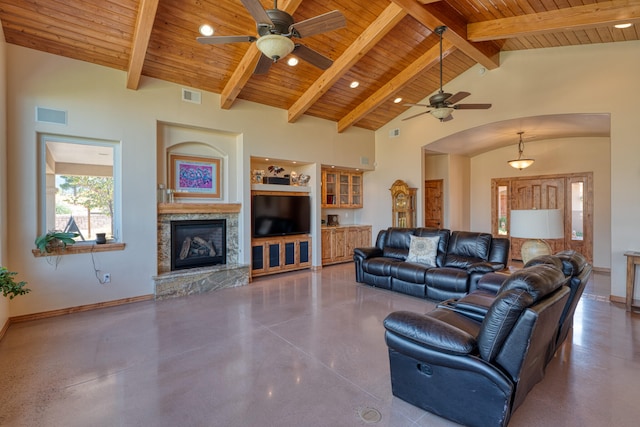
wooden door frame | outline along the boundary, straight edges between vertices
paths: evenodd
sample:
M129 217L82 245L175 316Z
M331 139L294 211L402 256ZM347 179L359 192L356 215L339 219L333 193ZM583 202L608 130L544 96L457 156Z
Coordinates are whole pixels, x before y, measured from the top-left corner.
M511 208L513 183L518 181L531 180L564 179L565 183L565 191L564 216L565 224L571 224L571 183L579 181L584 182L585 187L583 194L583 221L584 227L583 244L585 249L582 253L589 262L593 263L593 213L594 209L593 200L593 172L585 172L581 173L556 174L518 177L493 178L491 181L491 232L496 237L506 237L498 234L498 187L503 186L507 186L508 195L507 206L507 229L510 228L511 220L510 216ZM565 226L565 241L571 238L571 230Z

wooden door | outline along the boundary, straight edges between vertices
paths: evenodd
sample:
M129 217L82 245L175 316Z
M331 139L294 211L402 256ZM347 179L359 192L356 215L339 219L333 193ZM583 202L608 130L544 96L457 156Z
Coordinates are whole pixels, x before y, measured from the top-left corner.
M444 223L443 216L443 180L425 180L425 227L442 228Z
M512 182L511 210L516 209L520 210L525 209L559 209L565 213L565 178L545 178L527 179L525 178ZM527 239L515 238L511 237L512 258L517 259L522 259L520 251L521 246ZM565 248L565 239L549 239L545 241L552 247L552 254Z
M517 178L504 178L492 179L492 231L494 235L506 235L506 231L510 228L510 209L562 209L564 214L564 239L548 240L554 253L566 249L572 249L582 253L591 263L593 254L593 172L565 174ZM521 260L520 249L523 239L511 238L511 258ZM507 218L505 233L499 223L504 221L505 213Z

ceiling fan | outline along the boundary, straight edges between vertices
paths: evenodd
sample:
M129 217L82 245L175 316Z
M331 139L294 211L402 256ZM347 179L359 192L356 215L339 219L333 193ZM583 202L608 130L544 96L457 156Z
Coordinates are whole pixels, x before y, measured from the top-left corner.
M445 93L442 88L443 75L442 68L443 55L442 50L443 39L442 35L447 28L446 26L438 26L434 32L440 36L440 90L434 95L429 98L429 104L403 104L406 106L422 106L430 109L421 113L402 119L406 120L426 114L430 113L442 122L454 119L452 115L453 110L462 109L489 109L492 104L456 104L456 103L469 96L470 92L458 92L453 95L449 93Z
M345 27L346 19L340 11L336 10L295 23L292 16L284 11L277 8L277 0L274 0L274 8L265 10L259 0L240 0L256 22L258 37L250 35L232 36L214 36L198 37L197 42L204 44L221 44L241 42L256 42L258 48L262 53L253 74L265 74L270 68L271 64L293 52L300 58L319 68L324 70L330 67L334 61L320 53L301 44L295 43L290 38L302 38Z

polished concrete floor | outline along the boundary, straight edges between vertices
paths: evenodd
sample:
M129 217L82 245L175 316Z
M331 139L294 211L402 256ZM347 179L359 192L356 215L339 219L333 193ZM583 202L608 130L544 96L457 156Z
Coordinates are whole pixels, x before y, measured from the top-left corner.
M0 343L0 426L230 426L247 427L364 426L449 426L454 424L414 407L392 396L382 322L387 314L396 310L429 311L433 303L355 283L352 263L312 271L308 270L258 279L248 286L164 301L139 303L12 325ZM549 366L544 380L536 385L512 418L510 426L636 426L640 421L640 314L627 314L622 306L608 302L609 276L595 273L575 314L575 329Z

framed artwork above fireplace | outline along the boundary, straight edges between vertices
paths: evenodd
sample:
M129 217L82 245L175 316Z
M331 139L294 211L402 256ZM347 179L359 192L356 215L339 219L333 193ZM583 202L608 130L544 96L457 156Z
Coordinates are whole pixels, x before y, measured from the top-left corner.
M169 154L169 187L173 190L175 198L212 198L217 199L221 198L221 159L211 157L193 156L177 154Z

